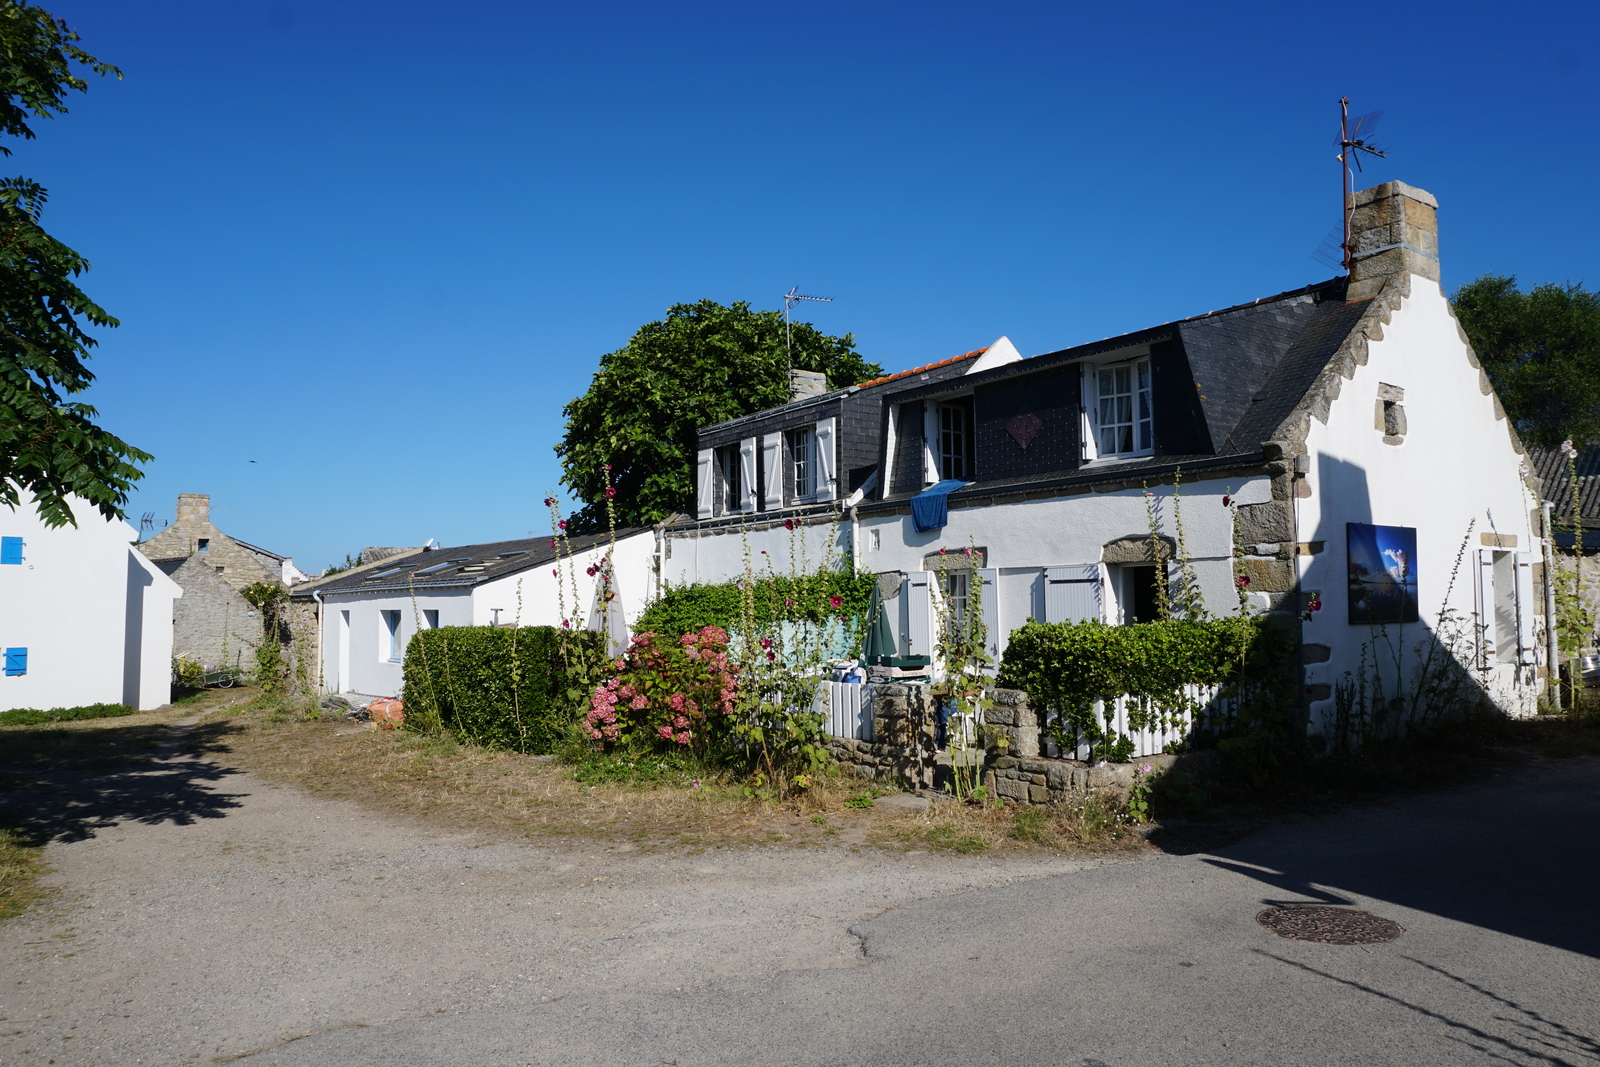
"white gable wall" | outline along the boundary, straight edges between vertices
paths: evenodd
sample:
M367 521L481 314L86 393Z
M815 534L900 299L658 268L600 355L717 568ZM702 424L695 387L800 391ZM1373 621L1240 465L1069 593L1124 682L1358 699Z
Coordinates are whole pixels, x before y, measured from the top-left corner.
M1299 540L1324 542L1322 553L1299 558L1302 589L1319 592L1324 606L1303 628L1304 642L1329 647L1328 662L1307 666L1306 685L1331 687L1359 668L1363 644L1370 665L1375 647L1389 665L1385 674L1393 692L1392 646L1405 649L1401 678L1409 683L1417 645L1437 620L1469 522L1474 523L1461 568L1447 599L1450 608L1469 616L1475 611L1474 561L1487 533L1539 559L1539 546L1529 519L1536 503L1522 481L1519 456L1493 396L1486 393L1438 283L1412 276L1411 293L1383 330L1383 339L1368 342L1368 359L1342 387L1325 423L1312 419L1307 440L1309 497L1297 501ZM1346 526L1349 521L1416 528L1421 623L1389 627L1387 640L1375 627L1349 625L1346 589ZM1532 668L1503 663L1483 676L1494 700L1512 713L1532 714L1539 689ZM1403 389L1406 430L1402 444L1387 444L1375 423L1380 382ZM1313 701L1311 730L1325 729L1334 711L1331 698ZM1542 629L1542 603L1535 606Z
M50 530L31 505L0 510L0 536L24 538L24 563L0 566L0 647L27 648L27 674L0 677L0 710L83 706L98 703L125 703L147 711L170 701L173 601L182 595L181 588L133 548L137 531L121 520L107 521L85 501L72 497L71 507L80 525Z

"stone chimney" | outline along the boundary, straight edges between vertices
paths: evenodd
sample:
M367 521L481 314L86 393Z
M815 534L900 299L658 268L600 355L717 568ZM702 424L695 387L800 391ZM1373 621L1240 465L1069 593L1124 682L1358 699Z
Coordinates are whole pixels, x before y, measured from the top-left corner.
M176 524L180 525L190 522L209 523L209 494L179 494L176 507Z
M1352 259L1347 299L1354 300L1376 296L1390 277L1410 272L1438 283L1441 274L1438 256L1437 201L1430 193L1396 180L1353 193L1350 227Z
M795 369L790 370L791 387L791 402L822 395L828 391L824 373Z

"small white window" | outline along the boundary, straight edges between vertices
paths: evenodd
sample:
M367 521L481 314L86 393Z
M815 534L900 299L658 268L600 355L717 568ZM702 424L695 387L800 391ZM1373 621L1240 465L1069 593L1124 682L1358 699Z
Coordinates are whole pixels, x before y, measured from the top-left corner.
M1141 360L1098 369L1098 452L1103 457L1147 454L1152 451L1151 389L1149 360Z
M425 624L428 629L438 629L440 625L439 620L439 610L435 609L424 609L423 614Z
M881 547L881 534L879 530L869 530L868 545L868 551L878 551Z
M382 643L383 658L390 662L402 662L404 649L401 640L401 612L397 610L386 610L379 613L384 628L380 636Z

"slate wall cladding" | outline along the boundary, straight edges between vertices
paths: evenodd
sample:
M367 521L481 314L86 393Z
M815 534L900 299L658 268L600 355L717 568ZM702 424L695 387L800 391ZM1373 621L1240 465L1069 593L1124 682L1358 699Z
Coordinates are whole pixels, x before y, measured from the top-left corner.
M896 441L893 472L889 491L896 494L919 492L925 484L924 421L924 403L919 401L901 404L898 410L899 420L896 430Z
M1215 449L1187 354L1180 342L1163 341L1152 344L1150 352L1152 379L1152 408L1154 435L1154 451L1156 455L1202 455L1215 453Z
M977 387L975 391L975 416L977 447L977 479L984 480L1075 469L1081 462L1080 424L1081 404L1080 370L1077 365L1066 365ZM1040 428L1025 450L1009 432L1010 422L1025 408L1040 420Z

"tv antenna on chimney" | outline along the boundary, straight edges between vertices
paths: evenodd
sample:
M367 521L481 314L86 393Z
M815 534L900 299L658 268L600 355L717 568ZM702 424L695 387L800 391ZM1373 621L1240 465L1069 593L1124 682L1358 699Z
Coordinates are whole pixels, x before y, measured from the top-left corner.
M155 516L153 511L148 511L140 518L140 534L142 539L145 533L154 531L154 520Z
M798 293L798 286L794 286L784 297L785 309L786 358L792 368L792 345L790 323L790 310L801 301L832 302L832 298L806 295Z
M1361 156L1363 152L1379 158L1386 158L1385 152L1370 139L1384 113L1380 110L1358 116L1352 120L1349 114L1349 98L1341 97L1339 102L1341 110L1341 132L1335 144L1340 150L1337 158L1341 165L1342 238L1340 246L1342 250L1341 264L1346 273L1351 269L1353 257L1350 235L1350 223L1354 176L1351 167L1353 163L1356 171L1362 171Z

